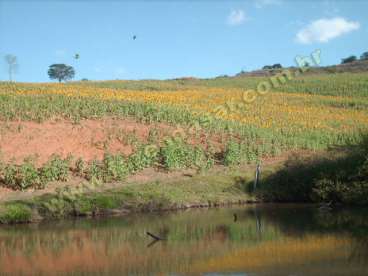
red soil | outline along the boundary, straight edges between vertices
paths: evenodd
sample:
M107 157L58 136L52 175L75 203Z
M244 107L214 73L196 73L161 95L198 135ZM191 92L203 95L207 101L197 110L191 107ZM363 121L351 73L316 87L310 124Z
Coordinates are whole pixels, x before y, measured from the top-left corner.
M55 153L65 158L70 154L77 158L80 157L87 161L94 159L102 159L105 152L116 153L122 153L128 155L132 152L131 139L137 139L144 142L147 139L150 129L154 127L161 129L168 129L169 126L162 124L155 124L148 125L125 119L115 119L108 118L99 120L84 120L77 124L73 124L73 122L64 120L53 120L41 123L31 122L0 122L0 149L1 159L6 162L13 160L17 163L22 163L25 158L31 157L35 157L35 162L38 166L44 163Z

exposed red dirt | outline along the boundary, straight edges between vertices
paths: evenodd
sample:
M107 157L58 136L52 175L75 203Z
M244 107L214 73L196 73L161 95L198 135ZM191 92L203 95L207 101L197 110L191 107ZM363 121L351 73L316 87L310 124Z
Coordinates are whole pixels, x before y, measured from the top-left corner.
M65 158L70 154L74 157L78 158L80 157L87 161L95 159L102 159L105 152L116 153L121 153L128 155L133 151L132 144L136 138L142 142L147 139L150 129L155 127L162 130L171 128L163 124L155 124L147 125L142 123L138 123L132 120L107 118L99 120L83 120L77 124L73 124L73 122L64 120L53 120L40 123L32 122L0 122L0 147L1 159L6 162L13 160L16 163L22 163L25 158L35 157L35 164L40 165L48 161L53 154L57 154Z

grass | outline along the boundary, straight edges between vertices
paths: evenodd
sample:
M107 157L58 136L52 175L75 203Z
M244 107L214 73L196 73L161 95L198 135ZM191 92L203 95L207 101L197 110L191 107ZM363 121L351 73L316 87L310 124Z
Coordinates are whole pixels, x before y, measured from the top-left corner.
M89 216L109 214L116 212L118 213L163 210L185 208L196 206L214 206L251 201L256 199L247 192L250 190L243 172L236 170L231 170L224 173L206 173L194 176L190 178L180 178L174 181L168 182L169 181L143 183L139 184L135 183L126 184L120 188L104 189L102 183L97 184L95 179L88 183L84 183L84 190L80 187L66 187L54 194L48 194L20 202L7 202L4 213L0 211L0 221L4 223L27 222L32 220L30 209L44 218L55 218L75 216ZM249 181L252 174L247 176Z
M1 206L0 213L0 223L7 224L31 222L32 218L32 212L30 208L27 205L19 203L13 203L3 206Z

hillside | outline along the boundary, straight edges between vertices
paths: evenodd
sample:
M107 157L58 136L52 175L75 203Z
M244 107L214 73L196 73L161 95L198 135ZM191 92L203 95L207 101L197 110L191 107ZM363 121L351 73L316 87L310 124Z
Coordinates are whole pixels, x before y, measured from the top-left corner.
M368 60L358 60L353 62L344 64L333 65L329 66L313 67L309 68L309 70L304 74L320 74L343 73L368 73ZM270 77L276 74L281 72L283 70L288 69L293 71L298 69L295 67L286 67L282 69L261 70L257 70L249 72L242 72L236 75L236 77L244 77L248 76L253 77Z
M206 79L191 78L161 81L154 80L132 81L89 81L62 83L0 83L0 199L9 200L26 199L20 212L17 205L10 208L0 207L0 221L22 221L26 219L12 216L30 208L35 212L41 212L44 218L49 216L90 215L128 209L135 211L143 209L177 208L239 202L240 198L249 200L296 201L331 201L347 204L366 204L366 140L368 129L368 75L364 73L344 73L338 74L307 74L280 84L267 93L252 92L254 97L252 102L245 101L245 91L256 88L259 83L271 81L266 77L242 77ZM252 193L254 170L256 164L264 165L263 182L256 194ZM188 191L186 185L173 186L171 179L199 188L198 192ZM210 176L215 173L223 182L216 184ZM301 181L298 171L308 175L308 181ZM125 187L129 182L132 189L128 194ZM321 174L320 167L329 169ZM305 166L310 170L299 170ZM146 181L157 179L154 183Z

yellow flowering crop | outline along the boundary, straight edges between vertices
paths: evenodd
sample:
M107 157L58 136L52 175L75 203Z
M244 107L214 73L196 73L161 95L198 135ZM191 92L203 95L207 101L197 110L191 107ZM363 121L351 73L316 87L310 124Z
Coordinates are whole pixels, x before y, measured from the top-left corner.
M108 100L138 101L175 106L184 107L198 113L209 113L227 120L232 120L262 128L273 129L282 129L294 132L302 132L306 130L323 130L341 133L345 133L368 128L368 110L363 108L351 108L351 104L357 101L351 97L314 95L299 93L291 93L271 92L258 98L250 104L246 104L242 101L243 89L232 89L200 87L158 91L130 90L115 88L102 88L94 85L84 84L27 84L16 84L0 85L0 94L9 93L23 95L58 94L73 97L91 97ZM226 112L215 112L218 107L226 108Z

